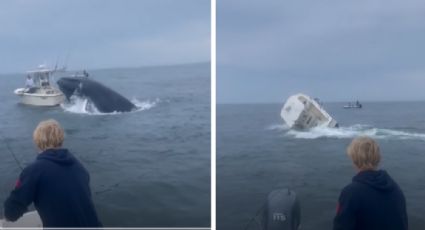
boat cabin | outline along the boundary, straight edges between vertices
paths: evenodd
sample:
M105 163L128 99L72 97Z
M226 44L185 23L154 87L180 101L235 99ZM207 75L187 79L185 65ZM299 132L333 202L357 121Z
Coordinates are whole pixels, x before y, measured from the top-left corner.
M53 106L58 105L64 101L64 97L62 92L56 88L51 85L51 78L54 73L63 70L51 69L47 68L43 65L41 65L35 70L27 71L27 79L29 75L33 81L29 84L26 84L25 88L19 88L14 91L15 94L21 97L21 103L24 104L39 106Z

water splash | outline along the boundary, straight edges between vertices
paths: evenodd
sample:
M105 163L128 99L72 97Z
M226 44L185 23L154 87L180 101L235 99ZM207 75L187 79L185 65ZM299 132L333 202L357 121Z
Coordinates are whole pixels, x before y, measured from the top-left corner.
M343 139L346 138L352 138L363 135L378 139L387 139L410 140L425 140L425 133L421 133L409 132L401 130L378 128L368 125L360 124L356 124L351 126L345 127L334 128L324 127L316 127L305 131L289 129L290 128L284 129L282 125L281 130L285 132L285 136L301 139L333 138Z
M154 107L159 103L162 101L158 98L154 99L156 100L151 100L139 101L139 100L134 98L130 101L135 105L137 109L136 111L139 111L148 110Z
M269 126L268 125L267 129L270 130L285 131L290 129L290 127L288 125L284 124L274 124Z
M70 97L70 102L66 102L60 105L66 112L79 114L96 115L113 115L122 114L125 112L120 112L104 113L100 112L96 107L89 99L75 96ZM156 106L160 101L158 98L154 100L148 100L140 101L137 99L132 99L131 102L136 106L135 110L131 111L131 113L136 112L138 112L148 110Z

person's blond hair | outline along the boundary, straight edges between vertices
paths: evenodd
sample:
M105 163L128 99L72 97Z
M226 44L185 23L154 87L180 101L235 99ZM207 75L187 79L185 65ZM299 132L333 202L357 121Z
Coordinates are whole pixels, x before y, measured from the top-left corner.
M380 161L380 150L379 146L376 141L369 137L364 136L355 138L347 148L347 153L350 157L356 167L360 170L372 170L377 169L378 165Z
M60 125L57 121L53 119L51 119L40 122L34 131L33 136L33 140L36 145L39 149L43 151L47 149L56 148L61 147L63 143L64 139L64 131Z

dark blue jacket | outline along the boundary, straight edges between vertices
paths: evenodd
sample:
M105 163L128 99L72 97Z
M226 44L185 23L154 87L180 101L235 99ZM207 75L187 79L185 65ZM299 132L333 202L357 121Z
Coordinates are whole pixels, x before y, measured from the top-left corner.
M14 189L4 204L5 210L5 218L11 221L15 221L27 211L27 207L33 202L41 218L44 227L100 227L101 225L98 219L92 199L89 184L89 174L79 161L66 149L49 149L38 155L35 161L23 170L18 180Z
M408 220L405 199L403 193L395 181L383 170L375 171L371 170L369 171L363 171L354 176L351 183L343 189L339 198L336 217L335 216L333 230L408 230Z

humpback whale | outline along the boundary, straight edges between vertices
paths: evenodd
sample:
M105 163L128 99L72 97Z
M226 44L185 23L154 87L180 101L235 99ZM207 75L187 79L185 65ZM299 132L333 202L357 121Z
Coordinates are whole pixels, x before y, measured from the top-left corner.
M109 88L96 81L93 80L86 77L61 77L57 82L60 89L65 95L69 102L71 96L75 94L75 95L87 98L89 100L95 105L99 112L107 113L116 112L124 112L131 111L137 107L127 99L121 95Z

